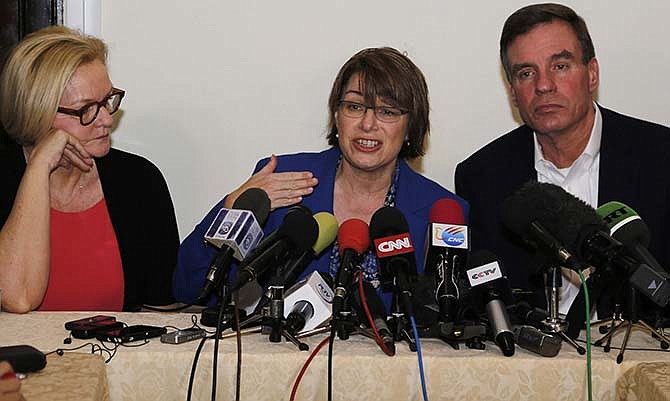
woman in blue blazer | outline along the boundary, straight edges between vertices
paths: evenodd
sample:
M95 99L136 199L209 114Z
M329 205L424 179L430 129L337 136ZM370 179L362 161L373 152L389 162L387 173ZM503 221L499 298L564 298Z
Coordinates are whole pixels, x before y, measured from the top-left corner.
M186 302L195 301L216 250L203 244L203 236L221 207L231 208L238 196L249 188L256 187L265 190L271 201L271 212L264 229L266 234L275 230L281 223L290 205L302 204L315 213L323 211L332 213L340 224L348 219L357 218L369 223L373 214L382 206L394 206L403 213L408 222L419 271L423 268L423 254L430 209L434 202L443 198L457 199L467 217L468 207L466 202L438 184L413 171L405 161L424 155L424 139L429 131L429 114L428 91L423 74L407 57L393 48L367 48L354 55L341 69L333 85L329 99L329 149L316 153L301 153L271 157L260 161L249 179L217 204L181 245L174 281L174 292L177 299ZM338 246L337 241L319 255L302 275L316 271L327 272L334 276L339 266ZM365 279L378 288L380 282L375 253L368 249L360 265ZM388 309L392 294L383 293L382 297Z

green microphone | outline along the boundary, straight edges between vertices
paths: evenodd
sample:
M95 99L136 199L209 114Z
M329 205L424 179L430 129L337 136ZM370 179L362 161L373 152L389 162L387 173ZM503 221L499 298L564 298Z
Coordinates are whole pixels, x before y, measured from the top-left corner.
M659 306L664 307L670 302L670 276L647 249L650 241L650 234L647 226L635 210L620 202L612 201L599 207L596 212L603 220L609 229L612 237L623 245L628 254L634 258L636 263L628 265L629 282L640 292Z

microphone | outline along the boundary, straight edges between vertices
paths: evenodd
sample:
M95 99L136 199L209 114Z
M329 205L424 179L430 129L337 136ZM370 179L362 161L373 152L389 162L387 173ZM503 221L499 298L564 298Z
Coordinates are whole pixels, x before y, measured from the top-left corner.
M503 202L501 212L502 222L508 229L516 234L534 248L540 248L559 261L561 265L574 270L582 270L587 267L577 256L581 256L577 251L582 240L590 235L603 229L603 223L590 206L557 186L552 184L529 181Z
M400 305L403 309L403 312L407 318L413 316L412 307L412 295L410 284L416 277L416 262L413 245L409 233L409 226L402 212L397 208L386 206L376 211L371 219L370 228L370 236L373 240L379 264L379 269L383 287L394 283L397 290Z
M336 319L341 310L347 295L348 289L351 286L353 273L356 267L356 260L369 247L370 241L368 230L368 224L361 220L353 218L343 222L339 228L338 233L340 265L336 275L334 287L333 315Z
M663 307L670 302L670 276L648 250L650 235L648 227L637 213L630 207L620 202L613 201L600 206L596 211L606 224L612 237L621 242L637 261L641 262L638 268L631 274L629 281L636 289L644 294L657 305Z
M236 283L232 286L232 291L236 291L246 283L256 280L271 267L279 265L292 255L304 252L314 244L318 235L318 226L310 211L302 206L293 206L288 211L278 229L266 239L260 243L258 247L263 247L264 251L257 253L246 258L242 261ZM273 242L268 244L269 240Z
M483 300L494 342L498 345L504 356L514 356L514 336L506 308L506 304L513 304L513 295L507 279L503 276L501 264L493 253L482 249L470 255L467 274L472 288L477 290Z
M263 236L261 226L265 224L270 210L270 201L266 193L261 188L250 188L243 192L234 202L233 209L222 208L213 221L205 235L206 241L220 248L210 264L205 280L195 304L203 304L214 289L219 288L229 271L234 258L238 260L244 259L250 251L256 247Z
M514 329L514 340L516 344L525 349L545 357L554 357L559 353L562 343L562 339L556 336L545 333L535 327L523 325L525 326L516 326Z
M444 198L435 202L430 210L428 232L426 238L430 238L430 242L426 241L424 273L429 274L435 274L436 290L435 295L439 308L438 318L440 322L453 322L456 311L459 296L458 285L458 277L464 266L467 257L469 240L468 232L462 208L456 200L449 198Z
M313 246L305 251L296 258L288 262L286 266L280 270L277 284L287 286L293 285L299 277L311 263L324 249L332 244L338 232L338 224L336 219L331 213L325 212L320 212L313 215L318 227L318 236Z
M383 342L393 355L395 355L395 347L393 334L388 327L386 309L381 298L371 283L362 281L363 290L363 294L372 319ZM367 323L366 315L363 304L363 298L359 292L360 288L356 285L357 291L354 292L357 309L357 313L361 322Z
M284 297L286 324L286 330L292 334L309 331L318 327L330 319L332 312L332 305L334 294L328 279L331 278L327 275L316 271L297 283L287 291Z

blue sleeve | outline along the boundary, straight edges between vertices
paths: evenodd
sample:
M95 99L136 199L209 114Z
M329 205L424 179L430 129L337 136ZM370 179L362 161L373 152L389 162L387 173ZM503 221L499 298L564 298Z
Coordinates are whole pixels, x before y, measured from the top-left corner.
M186 303L191 303L195 301L204 282L211 261L218 251L215 247L207 245L204 240L204 235L218 212L223 206L225 198L211 209L205 217L186 238L179 247L177 265L173 279L173 292L174 296L178 301Z

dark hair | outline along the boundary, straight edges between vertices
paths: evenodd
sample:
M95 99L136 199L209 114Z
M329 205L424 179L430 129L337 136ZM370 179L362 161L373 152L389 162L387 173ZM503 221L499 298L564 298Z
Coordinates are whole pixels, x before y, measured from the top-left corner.
M524 7L518 10L508 17L504 25L500 41L500 56L508 79L511 83L511 68L507 54L508 46L518 37L525 34L533 29L538 25L548 23L557 20L566 22L571 26L580 44L582 52L582 62L586 65L589 61L595 57L595 50L587 27L585 21L570 8L561 4L549 3L535 4Z
M378 96L392 106L408 110L409 118L407 132L409 145L405 142L399 153L398 158L414 158L424 154L424 140L429 131L429 113L428 90L424 76L417 66L406 56L395 49L388 47L364 49L354 55L341 68L333 84L329 99L328 143L333 146L338 146L337 131L335 120L335 115L347 84L353 75L359 74L364 100L369 104L374 104Z

